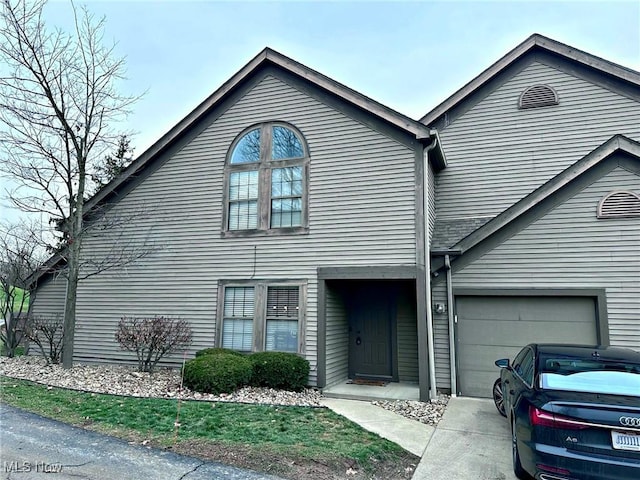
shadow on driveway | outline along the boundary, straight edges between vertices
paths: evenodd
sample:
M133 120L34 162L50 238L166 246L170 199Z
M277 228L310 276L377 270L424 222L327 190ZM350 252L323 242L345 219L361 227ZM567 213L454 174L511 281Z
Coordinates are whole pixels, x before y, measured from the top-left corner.
M118 439L61 423L5 405L0 403L0 446L1 478L8 480L27 480L31 479L66 480L76 479L99 480L107 479L138 480L197 480L212 479L249 480L279 480L277 477L184 456L154 448L132 445Z

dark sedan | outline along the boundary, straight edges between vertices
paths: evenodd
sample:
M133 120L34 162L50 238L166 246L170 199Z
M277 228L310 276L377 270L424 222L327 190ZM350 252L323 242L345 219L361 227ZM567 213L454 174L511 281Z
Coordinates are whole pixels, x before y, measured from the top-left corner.
M494 402L511 423L513 465L516 476L521 479L554 480L640 480L640 353L630 349L611 347L546 344L531 344L522 349L512 361L502 359L495 362L501 369L501 376L494 386Z

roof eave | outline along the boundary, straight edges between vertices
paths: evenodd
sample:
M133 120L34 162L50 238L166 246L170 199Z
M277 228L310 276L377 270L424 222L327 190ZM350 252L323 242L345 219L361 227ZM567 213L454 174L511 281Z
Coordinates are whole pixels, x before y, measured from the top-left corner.
M439 117L496 75L500 71L512 63L535 45L535 35L532 35L478 75L449 97L421 118L419 121L427 125L432 123Z
M570 46L539 34L533 34L461 88L421 118L419 121L429 126L441 116L494 77L507 67L536 47L538 47L621 79L640 87L640 73Z
M422 123L412 119L336 81L276 51L266 47L212 94L208 97L143 153L118 177L103 188L86 203L87 210L89 210L106 198L110 193L146 164L152 158L166 148L200 119L206 112L223 99L262 65L268 62L301 77L398 128L412 134L419 142L431 137L431 129Z
M85 203L85 213L87 214L153 159L193 126L204 115L264 64L270 63L309 81L319 87L326 90L361 109L410 134L418 141L424 142L432 136L433 131L427 126L377 102L282 54L266 47L166 133L126 168L124 172L106 185ZM62 259L58 255L54 255L44 264L49 267L33 274L33 283L43 275L50 272ZM444 152L440 153L444 162Z
M525 213L578 177L617 151L623 151L640 158L640 143L618 134L612 137L593 151L521 200L451 247L451 249L460 250L463 254Z
M339 97L395 126L412 134L419 140L430 138L431 131L427 126L376 101L284 55L271 49L265 49L266 59L282 68L291 72L301 77Z
M110 193L146 164L149 160L169 146L172 142L191 127L197 120L245 79L268 58L269 49L265 48L215 91L161 137L144 152L121 174L104 187L85 203L85 207L90 210L101 201Z

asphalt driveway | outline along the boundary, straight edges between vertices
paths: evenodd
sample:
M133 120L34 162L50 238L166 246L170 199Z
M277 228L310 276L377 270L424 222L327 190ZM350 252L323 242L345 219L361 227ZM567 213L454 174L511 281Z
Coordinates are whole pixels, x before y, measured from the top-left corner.
M47 479L62 480L80 479L93 480L113 479L132 480L199 480L223 478L233 480L278 480L275 477L211 462L204 462L200 460L157 449L132 445L111 437L71 426L22 411L0 403L0 479L13 480Z
M432 435L412 480L517 480L512 470L510 435L508 422L498 414L492 400L488 399L462 398L451 398L441 420Z

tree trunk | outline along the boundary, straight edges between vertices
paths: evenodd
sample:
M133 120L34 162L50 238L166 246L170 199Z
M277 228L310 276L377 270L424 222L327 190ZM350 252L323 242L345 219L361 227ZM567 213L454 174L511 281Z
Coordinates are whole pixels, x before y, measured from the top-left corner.
M62 364L64 368L71 368L73 361L76 308L76 303L79 268L78 270L79 250L73 244L70 248L68 263L66 297L64 314L63 333Z
M83 211L84 203L83 199L84 191L84 161L81 160L79 155L80 175L79 179L78 198L75 203L70 221L67 265L68 269L67 274L67 286L63 326L62 362L63 368L67 369L72 367L73 362L75 327L76 323L76 306L77 292L79 277L79 269L81 249L81 237L83 221Z

